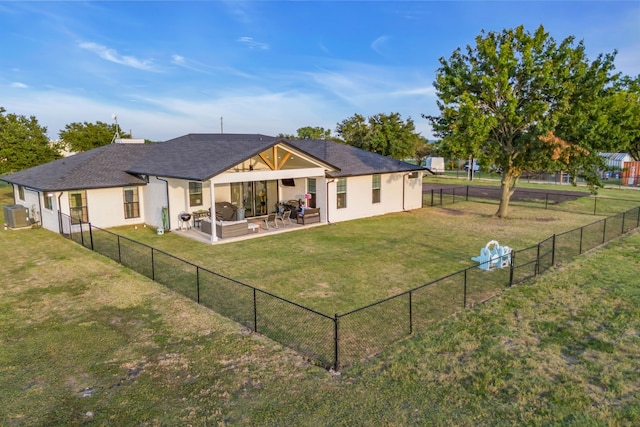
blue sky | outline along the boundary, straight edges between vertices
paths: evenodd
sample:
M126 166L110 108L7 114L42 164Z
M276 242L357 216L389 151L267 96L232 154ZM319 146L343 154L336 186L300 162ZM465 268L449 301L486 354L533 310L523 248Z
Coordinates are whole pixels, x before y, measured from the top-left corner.
M532 32L541 24L557 42L571 35L584 42L590 59L617 50L616 71L632 76L640 75L640 1L548 1L542 2L466 1L301 1L212 1L6 2L0 1L0 105L11 113L34 115L54 140L66 124L74 122L111 122L115 113L121 126L135 137L162 141L188 133L221 132L232 133L294 134L302 126L320 126L334 131L337 123L357 113L367 116L394 112L413 119L419 132L431 140L431 130L421 114L438 114L433 84L440 57L449 58L454 49L472 44L482 30L497 31L522 25Z

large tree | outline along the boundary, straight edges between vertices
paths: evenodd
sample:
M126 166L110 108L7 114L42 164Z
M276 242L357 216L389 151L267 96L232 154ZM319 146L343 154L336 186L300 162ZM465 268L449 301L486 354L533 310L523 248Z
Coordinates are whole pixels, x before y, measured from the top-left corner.
M401 159L414 158L418 148L424 144L424 139L416 132L413 120L409 117L405 122L399 113L379 114L366 118L359 114L344 120L337 125L336 131L347 144L386 156Z
M81 152L90 150L102 146L110 144L113 140L116 133L122 138L130 138L129 134L124 133L118 124L109 124L99 121L95 123L82 122L84 123L75 122L65 125L65 129L60 131L59 135L65 147L69 150L75 152Z
M303 140L306 139L329 139L331 136L331 129L325 129L321 127L316 127L306 126L301 128L297 129L297 139Z
M39 126L37 119L33 116L27 117L10 113L5 115L6 110L0 106L0 174L18 171L49 162L61 157L57 148L51 143L46 135L47 128Z
M448 60L441 58L435 85L441 116L427 116L445 149L462 157L474 156L481 163L498 166L502 171L500 204L496 215L507 218L510 198L522 173L527 170L573 170L590 177L592 184L599 184L593 172L601 161L598 151L608 145L598 136L604 123L603 106L608 87L615 77L611 75L615 54L600 55L591 64L587 59L583 42L575 43L572 36L558 43L540 26L532 35L521 26L499 32L483 32L475 38L476 46L467 46L465 52L458 48Z
M636 78L624 77L617 86L610 99L608 123L610 124L609 137L619 143L616 151L627 152L635 161L640 161L640 74Z

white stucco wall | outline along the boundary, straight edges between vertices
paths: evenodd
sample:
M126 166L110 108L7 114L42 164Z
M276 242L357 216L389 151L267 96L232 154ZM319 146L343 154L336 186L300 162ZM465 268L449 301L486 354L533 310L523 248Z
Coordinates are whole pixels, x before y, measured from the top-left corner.
M329 197L329 222L337 222L360 218L364 218L394 212L419 208L422 206L422 181L420 172L417 178L409 178L406 173L381 174L380 203L372 203L372 175L347 177L347 187L346 191L347 199L345 208L336 209L337 201L336 194L337 180L328 183Z
M154 177L149 177L148 183L144 188L142 198L144 201L145 208L143 218L145 223L153 227L157 228L162 226L162 208L167 206L167 193L166 189L167 184L165 182ZM174 226L175 221L170 216L170 226Z
M44 199L47 193L43 194L41 192L40 197L43 197L42 203L41 218L42 226L47 229L52 231L59 232L58 199L58 195L61 193L51 193L52 209L47 209L45 206Z
M139 205L139 209L140 217L125 219L123 192L123 188L119 187L117 188L96 189L86 190L87 200L88 219L91 224L97 227L104 228L127 225L140 224L144 222L144 197L141 197L145 187L138 187ZM67 215L69 211L69 202L68 193L62 197L67 199L66 203Z

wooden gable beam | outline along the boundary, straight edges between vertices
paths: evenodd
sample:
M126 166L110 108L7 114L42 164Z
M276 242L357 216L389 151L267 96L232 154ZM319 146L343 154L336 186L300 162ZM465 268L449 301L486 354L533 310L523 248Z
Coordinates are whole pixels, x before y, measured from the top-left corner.
M260 152L259 156L267 165L271 170L281 170L284 165L291 155L291 152L286 152L280 162L278 162L278 148L276 144L272 148L272 154L273 162L267 158Z
M271 163L271 161L267 158L261 153L260 152L259 156L271 170L276 170L276 169L275 165Z
M281 161L278 165L278 170L282 169L282 168L291 155L291 153L290 152L286 152Z

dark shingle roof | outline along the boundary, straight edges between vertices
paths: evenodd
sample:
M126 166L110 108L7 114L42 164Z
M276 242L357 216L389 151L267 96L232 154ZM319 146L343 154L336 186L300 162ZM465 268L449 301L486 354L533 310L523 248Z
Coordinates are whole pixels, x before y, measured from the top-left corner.
M81 189L119 187L134 185L144 185L145 181L135 175L152 175L198 181L205 181L278 143L284 143L311 156L337 170L327 171L329 177L339 177L424 170L425 168L373 153L344 144L328 140L286 140L259 134L188 134L162 143L150 144L111 144L9 175L0 179L7 182L43 191L59 191Z
M153 151L143 158L136 162L129 168L128 172L200 181L206 180L230 168L276 144L279 140L273 137L257 134L188 134L156 145Z
M111 144L57 160L5 176L0 179L7 182L43 191L61 191L81 189L119 187L145 184L145 180L125 172L132 162L138 159L153 148L153 144Z
M331 177L340 177L387 173L416 171L425 169L424 167L411 164L364 150L348 145L328 140L292 140L288 142L293 146L339 168L339 171L328 172L327 175Z

